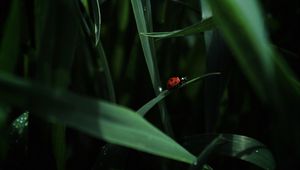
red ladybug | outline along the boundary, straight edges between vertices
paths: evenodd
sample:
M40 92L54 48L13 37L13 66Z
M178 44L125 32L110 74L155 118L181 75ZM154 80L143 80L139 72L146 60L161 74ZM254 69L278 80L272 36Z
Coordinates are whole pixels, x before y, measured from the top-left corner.
M167 89L169 90L179 86L180 85L188 79L185 77L172 77L168 79L167 84Z

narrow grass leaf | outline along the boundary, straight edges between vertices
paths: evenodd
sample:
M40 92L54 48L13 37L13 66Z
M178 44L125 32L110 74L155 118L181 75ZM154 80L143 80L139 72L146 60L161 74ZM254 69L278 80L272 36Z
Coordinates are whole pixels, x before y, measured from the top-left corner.
M196 82L204 78L207 78L214 75L219 75L221 74L217 72L215 73L209 73L202 76L197 77L190 80L186 82L185 82L176 88L172 90L165 90L163 91L157 96L148 102L139 109L137 110L137 114L138 113L143 116L152 108L162 100L170 94L174 92L174 90L181 88Z
M20 56L21 36L22 27L21 18L22 14L21 13L21 1L15 0L10 1L10 8L8 11L8 16L5 21L3 26L1 35L0 40L0 72L14 72L17 64L17 60ZM5 159L9 149L8 134L5 129L10 109L8 106L0 104L0 132L1 136L0 145L0 163Z
M36 1L36 12L40 15L35 15L36 19L36 27L37 49L36 54L38 59L37 76L38 81L48 86L63 89L68 87L71 79L71 74L70 72L72 65L78 38L80 28L78 18L76 18L76 10L75 5L72 1L64 0L59 0L57 1ZM65 130L64 125L53 124L51 129L53 153L56 161L57 169L61 170L65 170L66 155Z
M17 0L13 0L10 6L11 7L6 21L4 27L2 35L3 35L0 40L0 70L10 72L14 71L17 59L19 55L19 51L21 43L21 33L22 29L21 20L21 2Z
M192 164L197 158L191 154L172 139L153 126L140 116L134 112L124 107L103 101L95 100L89 98L81 97L71 93L61 90L51 90L29 82L4 74L0 74L0 96L1 103L9 104L27 109L31 112L50 121L60 122L79 130L112 143L117 144L164 157Z
M93 58L95 67L94 69L97 76L98 77L103 77L100 74L104 73L105 86L106 87L101 90L105 89L104 91L106 92L108 97L110 101L115 102L116 102L115 92L111 74L106 55L105 51L104 51L102 43L100 39L101 15L100 10L100 1L96 0L98 2L94 2L90 5L95 6L97 7L92 7L92 9L94 16L94 22L93 24L92 20L87 13L88 11L81 8L81 5L78 1L76 4L78 16L80 18L81 28L83 31L85 35L88 42L87 43L89 47L89 49L93 55L91 57ZM95 32L90 31L95 29ZM92 27L94 24L94 28ZM95 80L96 81L99 79Z
M103 68L104 75L106 84L106 91L111 102L116 102L116 99L114 86L110 70L107 60L106 54L103 48L103 46L101 41L100 39L96 47L96 57L97 67L99 68Z
M213 154L229 156L235 158L251 163L259 167L268 170L274 170L276 165L272 154L265 145L258 141L252 138L240 135L230 134L206 134L204 135L200 135L188 137L185 140L185 145L189 149L193 150L194 153L198 153L203 152L203 147L204 147L219 136L218 141L215 146L217 148L213 150Z
M151 41L148 37L142 36L140 36L141 43L143 50L145 56L146 62L151 79L155 93L158 94L159 92L159 88L161 83L160 80L159 73L157 65L155 56L155 52L150 42ZM144 6L141 1L133 0L131 0L131 2L136 22L139 34L140 33L146 33L148 32L153 28L149 27L152 22L151 20L150 22L149 15L144 15L144 11L151 10L152 9L148 7L144 7ZM148 20L146 20L146 16L148 16Z
M159 72L156 59L154 40L148 37L142 36L140 35L141 44L143 49L144 54L147 66L150 76L153 88L156 95L160 95L162 89L161 84ZM131 0L131 2L135 18L138 31L139 34L143 32L145 33L153 31L152 30L152 20L151 3L152 2L143 0L144 1L136 0ZM170 122L168 113L165 105L162 101L162 103L159 103L159 107L161 114L161 119L165 130L168 135L173 136L173 131Z
M210 17L192 25L182 29L168 32L155 32L143 33L142 31L141 35L150 37L155 38L163 39L164 38L169 38L186 36L204 32L212 29L215 27L214 22L212 17Z
M100 3L100 0L92 0L90 1L91 3L91 10L93 15L94 27L95 42L95 46L97 46L100 39L100 35L101 21Z

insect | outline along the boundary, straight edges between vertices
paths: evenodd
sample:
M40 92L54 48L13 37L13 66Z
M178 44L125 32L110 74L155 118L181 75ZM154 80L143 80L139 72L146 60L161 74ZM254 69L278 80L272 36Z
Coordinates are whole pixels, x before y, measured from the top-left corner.
M187 80L187 77L170 77L167 82L167 89L170 90L177 87Z

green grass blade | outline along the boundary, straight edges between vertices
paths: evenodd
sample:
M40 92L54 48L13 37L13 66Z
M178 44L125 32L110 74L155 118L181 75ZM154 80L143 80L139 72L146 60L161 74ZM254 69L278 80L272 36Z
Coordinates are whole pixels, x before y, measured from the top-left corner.
M245 2L241 0L217 0L215 1L209 1L213 11L215 20L218 27L222 32L229 45L235 54L235 56L250 81L262 99L266 100L267 96L272 94L266 94L266 84L270 90L271 84L275 83L274 78L275 74L274 69L275 66L274 61L274 54L270 46L266 31L264 28L261 12L256 0L254 0Z
M159 72L156 59L156 55L155 51L154 40L148 37L142 36L140 35L141 44L143 49L144 54L147 66L150 76L153 88L156 95L160 95L162 89L161 84ZM139 34L143 32L145 33L150 32L152 31L152 27L151 6L151 2L147 1L131 0L131 2L135 18L138 31ZM173 131L170 122L166 107L164 103L159 103L159 107L160 109L162 122L165 130L168 135L173 136Z
M14 71L17 59L19 55L19 51L21 43L21 33L22 29L21 24L21 2L17 0L13 0L11 4L11 8L4 27L2 37L0 40L0 70L10 72Z
M117 144L153 154L192 164L196 158L177 143L152 125L136 113L124 107L103 101L99 101L88 98L81 97L71 93L61 90L51 90L11 76L3 74L0 74L0 96L1 103L9 104L20 107L26 108L31 112L50 121L60 122L79 130L112 143Z
M151 79L155 93L159 95L159 88L161 85L158 69L155 56L155 51L153 51L152 43L150 41L154 42L147 37L143 36L140 36L141 43L143 50L145 56L146 62ZM149 27L149 23L152 23L151 19L150 19L146 21L146 16L148 16L144 14L144 10L148 11L152 8L148 9L143 5L141 1L133 0L131 0L131 2L136 22L139 34L140 33L145 33L150 32L152 28Z
M106 88L100 89L100 91L104 89L110 101L115 102L116 102L116 100L114 86L111 75L109 66L107 60L106 54L103 48L102 41L101 43L100 36L101 18L100 7L93 7L93 12L95 16L94 20L98 20L99 21L95 21L94 26L96 28L92 28L92 19L88 17L87 12L80 9L81 4L78 2L76 3L78 16L80 19L81 23L81 27L87 38L89 49L93 55L91 56L95 62L95 66L94 70L97 77L101 77L103 76L105 80L106 85L105 83ZM97 31L95 31L95 33L99 32L99 35L95 34L90 30L95 30L97 27ZM99 1L95 2L91 5L99 5Z
M192 25L182 29L168 32L155 32L143 33L142 31L141 35L150 37L155 38L163 39L164 38L169 38L186 36L195 34L210 30L214 28L215 27L212 16L210 17Z
M300 147L293 147L300 143L300 137L298 130L300 127L298 122L299 118L299 110L300 90L297 84L298 80L285 61L275 52L268 38L265 28L264 29L263 17L257 1L255 0L248 1L238 0L215 0L209 2L214 13L214 17L217 26L222 33L229 46L232 50L239 65L258 96L264 104L268 104L269 108L273 108L274 112L272 120L276 129L272 135L273 139L272 142L276 149L277 155L284 155L286 148L279 147L284 145L295 151L295 155L300 156ZM285 134L289 131L289 135Z
M265 145L258 141L252 138L240 135L230 134L221 134L221 137L219 138L214 150L210 154L224 155L239 159L253 164L259 167L268 170L274 170L276 165L272 154ZM186 147L198 153L203 152L202 148L208 144L219 135L217 134L212 134L210 135L202 135L187 137L186 140Z
M8 13L8 17L6 18L5 23L3 26L0 41L0 71L5 72L14 72L17 64L18 57L20 57L21 36L22 26L21 18L22 14L21 7L23 2L16 0L10 1L10 8ZM0 132L1 136L0 145L0 162L4 161L7 155L9 148L8 133L5 129L7 120L9 116L10 108L5 105L0 104Z
M175 90L186 86L196 82L202 79L207 78L214 75L219 75L221 74L217 72L215 73L209 73L202 76L197 77L190 80L186 82L185 82L173 90L165 90L163 91L157 96L148 102L139 109L137 110L137 114L138 113L143 116L152 108L158 103L170 94Z
M77 43L79 32L79 21L76 17L76 9L74 3L71 1L66 0L62 1L52 1L46 2L36 1L36 11L41 15L36 15L37 41L36 40L37 46L38 70L38 81L48 86L58 88L64 89L68 87L71 79L71 73L70 73ZM64 125L53 124L50 130L52 135L52 149L57 165L57 169L61 170L65 169L66 156L65 129Z
M106 90L108 94L109 98L111 102L116 102L116 97L115 92L114 85L111 74L109 66L107 60L106 54L103 48L103 46L101 40L99 40L99 41L96 48L97 53L96 57L97 63L98 68L103 68L104 75L106 84Z

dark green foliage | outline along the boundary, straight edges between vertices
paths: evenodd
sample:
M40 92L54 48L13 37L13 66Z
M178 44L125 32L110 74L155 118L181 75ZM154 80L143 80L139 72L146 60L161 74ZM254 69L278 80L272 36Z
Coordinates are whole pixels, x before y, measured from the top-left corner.
M300 101L299 64L299 3L295 0L283 3L266 0L161 0L53 0L49 1L35 0L24 1L13 0L0 3L0 169L113 169L117 170L138 169L179 169L202 170L221 169L299 169L300 144L300 110L298 106ZM171 90L166 90L166 82L170 76L188 77L188 81Z

